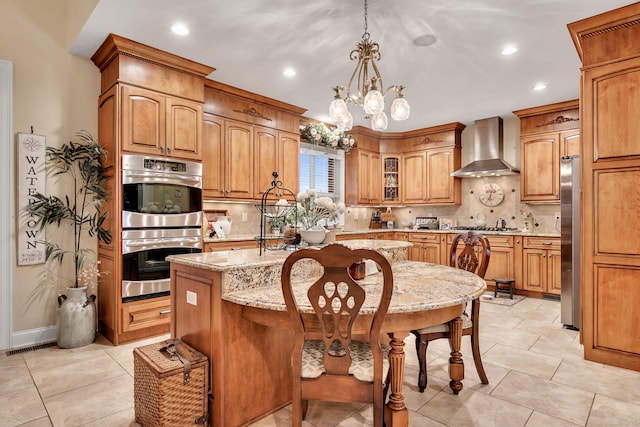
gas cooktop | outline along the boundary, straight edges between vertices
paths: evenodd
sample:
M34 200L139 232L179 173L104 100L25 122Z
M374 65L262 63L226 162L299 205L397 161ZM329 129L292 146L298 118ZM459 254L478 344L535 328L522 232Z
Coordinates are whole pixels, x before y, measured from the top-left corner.
M452 230L458 230L481 231L515 231L519 230L517 228L499 227L489 227L483 226L485 227L475 226L457 226L449 228Z

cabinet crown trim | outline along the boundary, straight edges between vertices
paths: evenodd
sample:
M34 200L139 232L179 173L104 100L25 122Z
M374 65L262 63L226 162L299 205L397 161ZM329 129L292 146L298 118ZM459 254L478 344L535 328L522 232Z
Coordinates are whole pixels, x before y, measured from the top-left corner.
M188 74L194 75L199 78L203 78L215 71L215 68L192 61L169 53L128 39L111 33L107 37L103 43L94 54L91 59L98 68L102 71L119 55L124 55L166 67Z

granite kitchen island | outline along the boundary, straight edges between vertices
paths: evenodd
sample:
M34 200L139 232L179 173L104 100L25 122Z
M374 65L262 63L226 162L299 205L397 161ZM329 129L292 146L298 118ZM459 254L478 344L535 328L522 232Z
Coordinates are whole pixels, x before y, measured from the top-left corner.
M290 356L293 332L290 328L280 286L281 266L290 251L268 251L261 256L256 248L245 250L170 256L172 308L171 336L181 339L208 356L211 364L211 425L237 426L252 422L289 404L291 399ZM477 276L460 270L434 264L406 261L407 242L366 240L341 241L351 248L362 247L376 249L389 259L394 273L394 293L384 326L390 337L392 365L395 373L386 410L387 425L408 425L408 415L402 394L402 380L404 372L404 339L412 329L449 321L460 316L466 302L481 295L486 288L485 282ZM450 367L452 386L462 388L463 367L458 341ZM295 275L297 291L304 292L316 273L310 264ZM361 281L367 292L379 292L379 274L371 274Z

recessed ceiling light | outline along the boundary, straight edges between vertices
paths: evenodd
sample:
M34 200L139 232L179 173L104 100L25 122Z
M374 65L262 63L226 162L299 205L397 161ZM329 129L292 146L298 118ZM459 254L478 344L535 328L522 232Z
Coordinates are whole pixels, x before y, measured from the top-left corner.
M289 68L285 68L284 72L283 70L283 75L287 77L292 77L296 75L296 72L294 68L288 67Z
M545 89L546 89L547 85L544 83L538 83L534 85L532 89L535 91L541 91Z
M423 35L418 37L414 39L413 43L417 46L423 46L421 47L428 46L434 44L437 40L435 36L430 34L426 34L428 35Z
M512 45L508 45L510 46L505 46L500 52L501 54L506 56L511 55L517 52L518 51L517 47L516 47Z
M171 27L171 29L175 34L180 35L187 35L189 34L189 30L187 26L178 22Z

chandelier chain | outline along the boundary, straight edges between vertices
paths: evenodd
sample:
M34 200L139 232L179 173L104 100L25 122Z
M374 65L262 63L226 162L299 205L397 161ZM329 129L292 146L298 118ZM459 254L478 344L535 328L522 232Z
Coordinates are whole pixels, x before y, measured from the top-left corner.
M368 4L367 0L365 0L364 3L364 32L362 38L364 40L368 40L370 36L369 32L368 31Z

